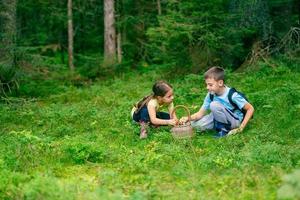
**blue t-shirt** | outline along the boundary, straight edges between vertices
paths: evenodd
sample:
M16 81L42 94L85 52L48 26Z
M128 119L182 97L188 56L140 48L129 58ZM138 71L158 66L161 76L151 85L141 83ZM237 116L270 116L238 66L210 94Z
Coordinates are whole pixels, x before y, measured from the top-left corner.
M228 95L230 88L226 86L226 89L225 92L221 95L220 96L216 95L215 94L213 100L218 102L225 106L225 108L226 108L232 111L234 110L234 106L231 104L230 103L228 99ZM236 92L234 92L232 96L232 101L242 110L246 103L248 103L246 99ZM210 109L210 103L212 102L210 98L210 93L207 93L202 106L203 109L208 110ZM244 116L242 112L240 110L236 109L234 112L235 114L239 119L239 121L242 121Z

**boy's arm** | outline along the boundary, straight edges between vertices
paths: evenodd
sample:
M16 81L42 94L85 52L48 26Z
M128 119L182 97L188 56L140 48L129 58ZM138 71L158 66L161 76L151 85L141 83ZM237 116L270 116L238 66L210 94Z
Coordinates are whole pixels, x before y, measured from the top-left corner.
M242 108L247 111L246 112L246 113L242 122L239 128L241 129L241 131L245 128L247 124L253 115L254 111L254 107L249 103L246 103L244 107Z
M253 115L254 111L254 107L249 103L246 103L243 108L243 109L247 111L246 112L245 116L241 124L240 123L240 127L232 130L228 133L229 135L238 133L243 131L243 130L246 126Z
M201 107L198 112L195 113L191 115L191 121L195 121L200 119L206 114L206 110L205 109Z
M200 119L206 114L206 110L205 109L201 107L198 112L195 113L191 115L191 121L195 121ZM180 123L184 123L188 121L188 117L186 115L184 118L183 116L180 120Z
M199 110L199 111L191 115L191 121L195 121L201 119L205 114L206 116L206 113L209 108L210 103L211 103L210 95L208 92L204 100L202 105ZM188 117L187 116L180 118L180 123L184 123L188 121Z

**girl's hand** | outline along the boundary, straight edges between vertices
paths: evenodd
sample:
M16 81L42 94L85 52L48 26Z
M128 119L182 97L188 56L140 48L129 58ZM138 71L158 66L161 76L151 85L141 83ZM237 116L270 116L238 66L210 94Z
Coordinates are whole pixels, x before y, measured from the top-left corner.
M188 117L182 117L181 119L180 117L179 124L183 124L187 122L188 121Z
M168 124L174 126L178 124L178 120L176 119L170 119L168 122Z

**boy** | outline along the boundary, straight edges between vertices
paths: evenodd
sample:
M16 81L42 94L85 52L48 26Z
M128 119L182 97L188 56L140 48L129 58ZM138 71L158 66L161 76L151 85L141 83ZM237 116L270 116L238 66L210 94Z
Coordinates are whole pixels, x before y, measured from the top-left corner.
M204 75L205 81L208 92L204 100L204 102L199 111L191 115L191 125L200 131L203 131L209 129L214 129L218 131L216 137L222 137L228 135L235 134L243 131L248 122L251 118L254 112L254 108L242 95L232 88L227 87L225 84L225 73L223 68L219 67L211 67ZM183 117L180 119L180 123L185 123L188 119L187 117ZM210 114L206 115L207 110L211 110ZM229 96L229 95L231 95L231 100Z

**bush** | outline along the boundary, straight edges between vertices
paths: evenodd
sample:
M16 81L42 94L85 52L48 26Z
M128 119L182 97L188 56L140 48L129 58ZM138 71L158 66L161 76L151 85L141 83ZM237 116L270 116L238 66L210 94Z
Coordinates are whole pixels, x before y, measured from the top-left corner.
M300 199L300 169L296 170L290 174L284 176L283 178L283 182L282 186L278 189L278 199Z

